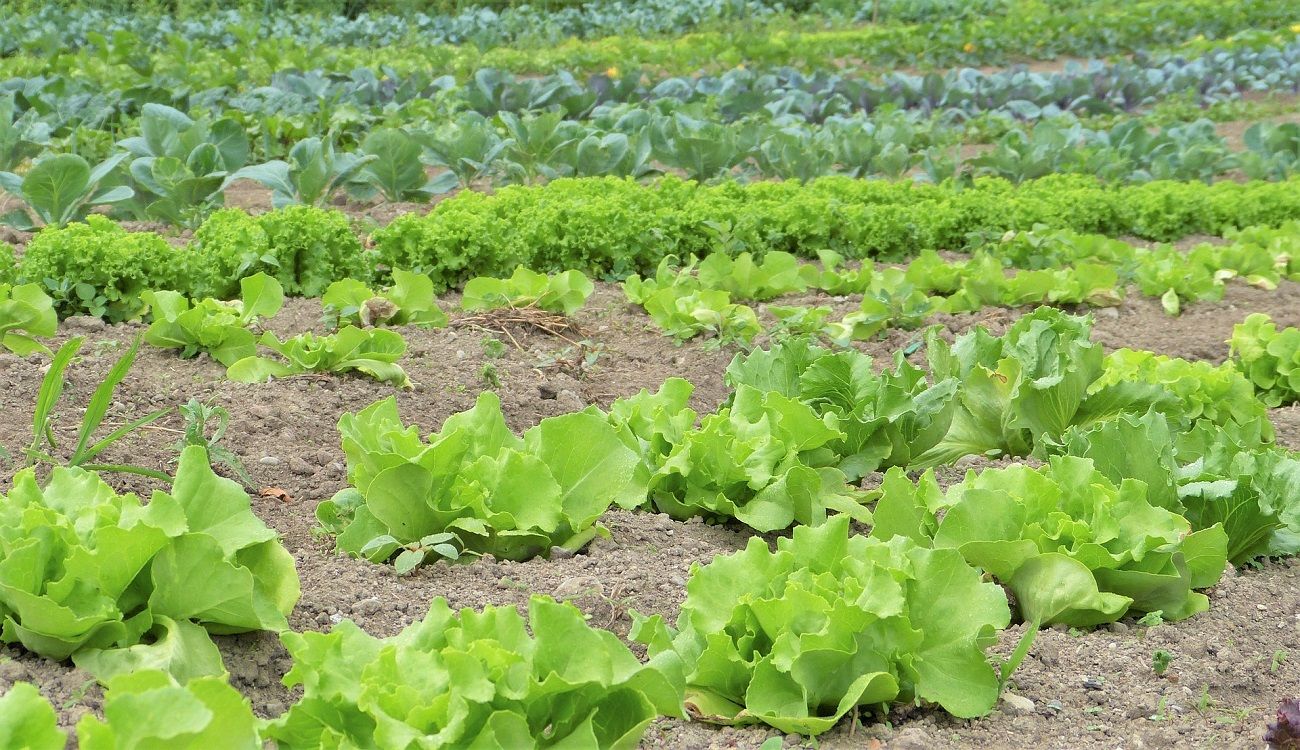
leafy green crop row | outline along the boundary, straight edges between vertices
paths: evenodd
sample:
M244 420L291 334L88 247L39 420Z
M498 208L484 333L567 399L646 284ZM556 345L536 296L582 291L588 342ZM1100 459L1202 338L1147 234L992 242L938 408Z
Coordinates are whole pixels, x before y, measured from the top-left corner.
M490 196L467 192L440 203L426 216L404 215L371 236L379 264L431 274L439 285L452 285L474 275L500 275L520 263L536 270L556 271L570 268L619 276L651 270L667 255L703 257L720 248L729 252L783 250L809 259L826 249L850 258L899 259L925 248L960 248L972 232L996 233L1046 224L1061 229L1167 240L1193 233L1222 234L1231 228L1279 224L1300 214L1300 200L1290 183L1189 183L1157 182L1135 186L1103 186L1087 176L1052 176L1015 186L997 179L981 179L969 188L826 178L802 186L792 183L704 186L669 178L649 186L613 179L559 180L540 187L507 187Z
M360 39L351 44L323 40L314 29L306 42L235 25L215 31L221 42L207 43L174 32L143 39L137 29L110 34L98 33L80 50L62 43L63 28L51 25L45 33L30 34L22 24L14 24L11 32L31 46L31 54L9 55L7 67L17 75L67 72L95 80L104 88L112 88L114 70L135 78L140 70L155 76L164 90L178 80L200 89L267 81L273 71L289 68L347 71L362 67L431 68L468 76L477 68L492 67L518 72L582 71L643 67L680 72L741 64L820 66L827 60L863 58L880 67L979 65L998 64L1025 58L1048 59L1064 55L1099 56L1145 48L1156 38L1173 43L1200 35L1218 40L1244 29L1284 30L1295 22L1293 8L1280 0L1246 0L1228 5L1205 0L1123 2L1108 0L1099 3L1015 2L1011 24L1003 14L953 14L916 24L888 23L865 25L791 23L782 18L667 38L632 34L588 40L554 40L536 49L469 43L456 46L417 39L402 41L385 38L373 49ZM173 62L178 55L186 61L182 66Z
M812 126L784 116L769 122L749 118L729 125L678 112L668 115L640 109L606 115L589 124L564 119L560 112L521 116L502 112L492 122L472 111L434 130L377 128L364 135L356 153L339 151L314 136L292 146L288 160L248 165L250 145L235 120L197 121L162 105L146 104L143 115L145 135L119 142L135 158L117 152L95 167L78 155L49 153L37 158L26 175L0 171L0 186L25 205L0 216L0 221L22 229L80 221L94 206L110 207L114 215L193 227L224 203L227 187L247 178L271 188L273 206L326 204L341 190L361 200L426 201L434 195L483 184L529 183L569 176L646 178L671 169L700 182L731 177L796 179L805 182L826 175L902 177L912 171L934 183L989 174L1019 182L1052 174L1081 173L1109 181L1207 180L1240 168L1256 179L1286 179L1300 159L1300 130L1294 125L1257 124L1246 132L1247 150L1233 153L1208 120L1169 127L1153 135L1142 120L1127 120L1106 131L1042 122L1027 130L1014 123L990 151L962 160L957 150L926 142L905 119L834 115ZM27 152L19 139L12 144L11 158ZM427 166L443 170L430 178Z
M319 508L319 517L343 550L382 562L412 552L410 567L424 559L425 539L445 533L456 552L520 559L547 553L551 547L580 548L595 536L594 521L612 505L652 508L678 518L735 519L761 533L817 523L838 512L869 523L871 515L850 483L879 468L922 468L951 463L964 455L1020 456L1057 452L1077 432L1128 414L1153 413L1184 431L1201 422L1216 428L1260 424L1260 441L1272 439L1263 408L1246 380L1229 368L1214 368L1120 351L1108 359L1089 337L1091 322L1042 307L1018 321L1000 338L979 328L949 344L932 332L926 337L928 372L899 357L894 370L876 374L870 358L854 350L830 351L798 337L735 359L727 371L727 382L735 391L717 412L699 418L687 405L692 388L682 380L669 380L659 392L616 401L607 413L596 410L547 419L520 439L508 432L493 394L482 394L475 409L455 416L426 441L400 422L392 398L340 420L352 486ZM521 481L533 490L526 508L519 503ZM552 487L542 502L536 487Z
M784 251L770 251L758 262L747 250L734 257L717 252L700 261L694 258L683 265L672 255L661 261L653 277L630 276L622 285L628 300L643 307L665 334L683 340L706 332L717 336L717 342L750 341L760 330L756 312L743 303L816 288L837 296L862 294L861 306L837 322L829 320L830 307L767 306L779 322L773 336L791 333L821 334L838 342L869 338L888 327L916 329L934 312L972 312L992 305L1085 304L1102 307L1121 303L1130 283L1145 295L1159 298L1168 314L1177 315L1185 301L1221 299L1228 280L1235 278L1271 290L1283 279L1300 280L1300 267L1294 262L1294 246L1300 239L1300 225L1290 222L1277 229L1257 228L1228 233L1234 242L1224 245L1201 243L1185 253L1169 245L1140 247L1102 236L1036 228L1028 232L1010 232L988 245L975 237L973 252L968 260L949 260L927 249L904 268L878 268L870 261L848 268L839 253L819 251L820 264L803 264Z
M223 680L211 677L178 678L140 664L139 670L109 680L103 720L89 715L76 725L80 746L91 750L130 747L226 748L252 750L271 740L280 748L433 746L632 748L656 715L682 716L682 667L671 653L642 664L612 633L591 628L574 607L535 596L526 621L512 606L454 613L441 598L435 600L425 618L387 640L372 637L347 620L325 633L284 631L281 636L295 662L285 684L304 687L303 695L283 714L270 720L256 719L247 700ZM31 684L19 683L0 699L0 738L8 746L47 750L65 747L53 711Z
M520 264L536 271L576 270L615 278L652 270L666 257L708 256L718 249L732 254L783 251L810 259L831 252L850 258L900 259L925 248L961 248L972 233L993 237L1045 223L1073 231L1170 239L1193 233L1220 234L1255 225L1279 225L1300 213L1300 200L1292 183L1153 183L1132 187L1102 186L1091 178L1057 176L1013 186L998 179L977 180L972 187L915 185L826 178L804 185L789 183L704 186L669 178L650 187L615 179L561 180L543 186L506 188L491 196L468 192L440 203L427 216L405 215L372 234L364 250L343 214L299 205L256 216L223 209L202 223L189 246L175 247L156 234L128 232L102 217L90 216L86 223L42 230L31 240L20 263L5 272L10 280L43 285L60 316L88 313L114 322L136 318L143 312L142 292L152 289L174 290L194 299L229 299L238 293L241 280L262 271L278 281L286 294L320 296L337 280L384 281L394 268L428 276L438 291L479 276L507 277ZM1139 263L1136 280L1149 293L1201 298L1221 287L1216 270L1236 267L1245 277L1279 273L1270 260L1286 252L1295 232L1287 230L1265 237L1261 227L1258 241L1282 248L1269 256L1255 250L1235 261L1226 250L1203 250L1206 259L1184 262L1168 251L1152 251L1152 261ZM1110 251L1076 251L1068 260L1108 259ZM1042 279L1025 278L1031 289Z
M642 70L610 70L585 77L568 73L517 77L486 67L459 81L420 68L401 75L390 68L350 70L346 76L321 70L276 72L267 85L251 90L248 79L209 89L190 78L186 87L158 87L146 72L112 87L83 75L9 80L0 109L0 169L13 169L44 151L75 153L92 160L110 156L116 138L154 130L158 112L181 111L201 121L220 122L251 139L244 161L273 160L245 171L276 190L276 200L318 201L356 176L376 154L346 152L364 143L371 131L396 127L462 148L476 140L448 136L463 130L487 130L490 142L514 141L492 158L502 180L535 175L528 160L543 157L549 171L573 174L611 173L611 167L590 154L596 144L622 134L639 147L650 141L647 122L677 115L718 124L712 136L728 138L716 147L730 153L748 145L754 161L745 167L769 175L791 174L788 129L815 155L797 164L806 172L838 157L844 170L889 173L911 166L896 154L904 148L918 161L926 146L967 141L1042 120L1074 125L1079 118L1130 113L1192 89L1190 104L1226 103L1251 90L1285 91L1300 79L1293 43L1261 50L1237 45L1189 60L1181 55L1157 56L1137 62L1068 64L1063 71L1036 73L1015 70L981 73L966 69L919 75L892 72L877 80L856 73L820 72L810 76L785 67L769 71L738 68L713 76L644 79ZM537 153L532 132L557 131L581 147ZM876 165L861 163L865 131L876 132L889 154ZM1209 156L1198 152L1179 169L1211 166ZM671 151L654 142L657 163L672 164ZM1120 138L1093 134L1089 141L1095 148ZM439 150L426 143L425 160L432 160ZM529 138L520 138L519 122L528 122ZM1161 140L1191 136L1170 130ZM306 177L291 181L296 169Z

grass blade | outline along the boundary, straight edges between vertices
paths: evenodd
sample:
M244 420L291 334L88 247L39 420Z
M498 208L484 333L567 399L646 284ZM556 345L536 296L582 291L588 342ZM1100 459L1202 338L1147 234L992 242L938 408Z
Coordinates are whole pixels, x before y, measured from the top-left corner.
M149 424L170 413L172 407L167 407L155 411L136 420L119 427L85 451L81 458L82 462L92 459L105 449L126 435L145 425Z
M42 444L48 441L51 450L56 447L51 426L51 417L54 407L61 397L64 387L64 374L73 359L84 343L84 337L75 337L64 344L54 356L40 386L33 418L33 440L26 452L30 463L33 456L41 452Z
M75 466L90 458L93 454L86 453L87 446L92 436L102 422L112 401L113 394L116 388L129 372L141 344L142 336L137 336L129 350L116 362L103 381L99 384L88 403L78 436L78 441L68 464Z
M166 482L172 481L172 477L164 472L128 464L87 464L80 467L88 471L125 473L143 476Z

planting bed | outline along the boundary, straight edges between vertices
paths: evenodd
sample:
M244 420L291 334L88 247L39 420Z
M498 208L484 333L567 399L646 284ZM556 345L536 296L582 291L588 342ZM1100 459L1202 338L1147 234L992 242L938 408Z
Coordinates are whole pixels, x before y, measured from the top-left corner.
M298 567L304 594L289 620L292 629L325 629L348 617L376 636L388 636L422 617L432 597L445 596L453 606L524 605L531 593L574 602L596 625L627 636L630 609L675 618L691 565L743 548L747 535L735 528L677 521L652 513L611 511L602 519L612 535L580 554L515 563L483 559L468 565L431 564L399 578L393 569L334 553L331 540L314 532L314 506L346 485L335 419L395 391L391 387L356 377L304 376L251 386L227 382L221 366L205 358L182 360L165 350L147 348L117 395L108 422L118 423L195 396L227 407L233 418L225 443L240 457L254 481L254 511L281 534ZM846 720L819 740L827 747L1164 747L1257 747L1263 724L1300 678L1300 566L1292 560L1231 573L1210 591L1211 611L1181 622L1148 627L1127 619L1087 632L1058 627L1043 630L1012 680L1011 692L988 718L963 722L936 710L905 708L856 724ZM562 365L569 342L540 332L512 331L512 337L455 324L442 330L403 329L410 348L403 362L416 386L397 395L402 417L431 432L453 413L469 408L485 384L477 375L490 360L499 371L501 404L509 426L520 432L545 417L600 405L679 375L696 383L694 406L713 409L727 394L721 375L732 353L694 343L676 347L611 285L601 285L574 321L600 357L583 369ZM1233 283L1223 301L1191 305L1179 319L1165 316L1157 301L1134 297L1117 308L1096 310L1094 337L1108 348L1129 347L1218 363L1226 357L1230 330L1247 312L1266 311L1281 325L1300 324L1300 284L1285 282L1272 293ZM274 634L217 637L231 680L262 716L278 716L295 698L279 682L292 663ZM6 646L0 666L0 688L26 679L52 700L65 727L101 706L102 690L80 670ZM141 325L112 325L80 316L65 321L58 336L85 335L89 342L68 380L70 403L82 403ZM12 449L25 442L43 359L2 355L0 359L0 444ZM660 718L642 739L645 747L757 747L777 731L765 728L726 728ZM170 471L180 420L173 417L139 433L106 457ZM285 333L311 328L322 314L318 300L291 300L268 326ZM980 323L998 334L1021 312L989 309L937 319L953 335ZM1300 406L1271 410L1280 443L1300 449ZM895 330L882 340L859 345L883 363L917 333ZM991 462L970 457L939 471L942 485ZM504 357L488 360L482 341L490 335L507 342ZM1167 650L1174 659L1163 677L1152 673L1152 653ZM121 490L147 491L150 480L116 477L108 480ZM1005 631L995 652L1009 653L1024 626Z
M807 0L561 0L533 3L426 0L176 0L83 0L0 3L0 479L0 749L325 750L736 748L1294 748L1300 740L1300 20L1284 0Z

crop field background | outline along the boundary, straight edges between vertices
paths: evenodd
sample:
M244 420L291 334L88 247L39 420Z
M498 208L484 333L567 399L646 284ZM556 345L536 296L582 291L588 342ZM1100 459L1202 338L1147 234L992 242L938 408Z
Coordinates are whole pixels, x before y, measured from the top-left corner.
M1004 748L1300 748L1300 7L1276 0L798 0L557 0L536 5L395 0L0 3L0 748Z

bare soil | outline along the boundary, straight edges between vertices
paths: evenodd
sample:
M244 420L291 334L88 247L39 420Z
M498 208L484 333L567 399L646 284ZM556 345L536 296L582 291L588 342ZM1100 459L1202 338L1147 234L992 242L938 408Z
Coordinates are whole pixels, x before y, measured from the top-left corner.
M610 511L603 520L612 537L571 558L513 563L484 559L469 565L433 564L400 579L391 569L334 553L330 540L313 532L315 504L346 486L344 460L334 425L340 415L395 394L403 417L430 432L489 386L481 374L487 364L497 370L502 407L512 428L522 430L545 418L659 386L667 376L684 376L696 384L695 407L713 409L728 393L721 374L734 352L711 349L705 341L676 347L612 286L603 283L575 320L581 332L565 340L535 332L490 333L463 326L437 330L402 329L410 348L402 363L417 385L407 392L357 377L297 377L254 386L227 382L221 365L202 357L183 361L170 352L146 347L118 394L108 421L116 424L194 396L225 406L234 417L226 441L253 477L254 510L278 531L297 561L304 596L289 620L294 629L325 629L348 617L376 636L390 635L423 616L432 597L445 596L453 606L523 605L534 592L572 601L598 624L626 638L632 609L676 618L690 567L743 547L747 535L737 528L676 521L656 514ZM879 748L1012 747L1084 748L1211 747L1254 748L1279 699L1297 691L1300 662L1300 597L1294 560L1233 574L1211 590L1212 611L1187 621L1148 628L1129 620L1090 632L1049 630L1041 634L1014 679L1014 698L984 719L962 722L930 708L898 707L887 716L847 720L820 740L823 747ZM1181 318L1165 317L1157 301L1138 298L1096 313L1096 338L1108 348L1133 347L1221 362L1232 327L1251 311L1269 312L1280 324L1300 324L1300 284L1285 283L1273 293L1233 283L1223 301L1188 306ZM263 716L277 715L294 699L279 681L292 664L275 635L217 637L234 684ZM65 726L102 707L102 693L85 672L10 647L0 648L0 690L19 680L33 681L54 703ZM77 410L142 325L107 326L97 319L73 318L63 324L58 339L80 334L90 339L71 371L62 411L64 442L70 437ZM30 441L30 420L44 360L0 354L0 444L12 451ZM776 732L762 727L727 728L662 719L645 735L644 748L755 748ZM105 457L171 469L181 420L174 414ZM321 328L319 302L292 299L270 325L281 335ZM1000 332L1021 312L993 309L935 320L954 334L980 323ZM1279 441L1300 449L1300 406L1274 410ZM915 338L917 332L897 331L861 347L883 361ZM1172 668L1163 676L1154 675L1150 659L1157 648L1173 654ZM490 336L505 342L505 356L490 360L483 343ZM119 490L148 491L149 482L113 476ZM1020 633L1019 626L1005 633L997 652L1009 653ZM985 462L970 461L946 473L946 482ZM582 349L601 352L591 367L573 354ZM802 301L843 306L848 302L810 295ZM289 499L259 496L262 488L280 489ZM458 300L449 295L443 308L454 311Z

